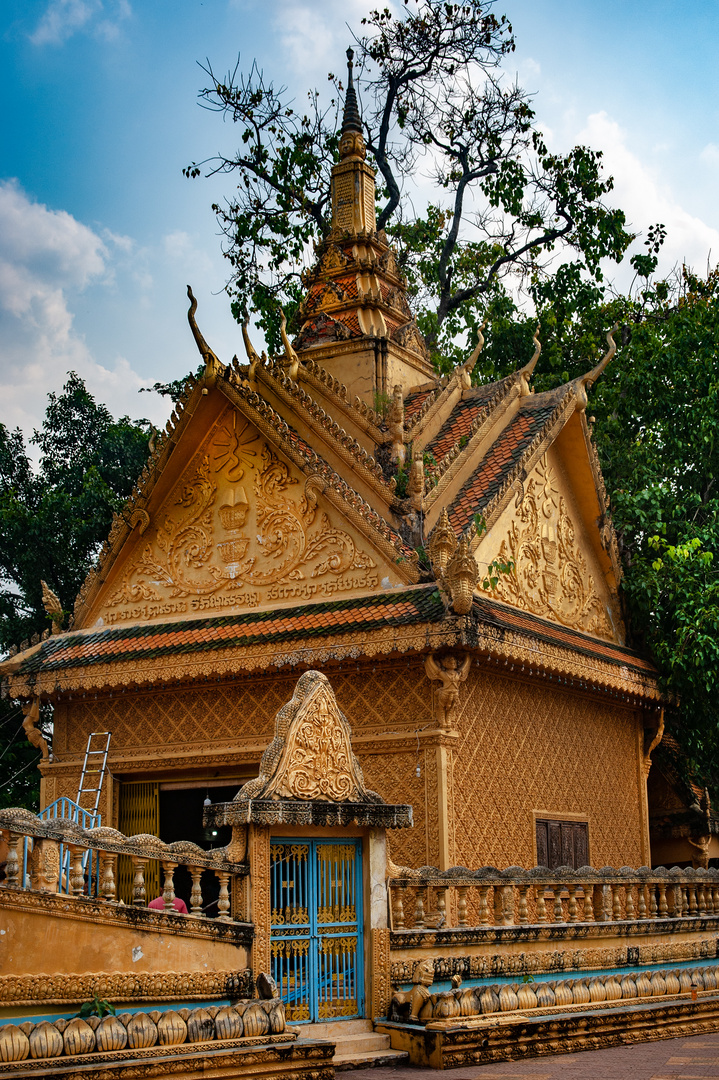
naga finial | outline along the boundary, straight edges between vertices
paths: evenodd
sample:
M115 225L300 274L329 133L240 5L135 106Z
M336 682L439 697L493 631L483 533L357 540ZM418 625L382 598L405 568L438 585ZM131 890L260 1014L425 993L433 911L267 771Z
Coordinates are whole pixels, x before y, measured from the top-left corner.
M471 374L474 368L485 343L485 339L482 332L486 325L486 320L484 320L478 330L478 340L475 348L466 362L461 366L460 373L460 377L463 388L468 389L471 387Z
M283 342L286 357L290 364L289 373L289 377L296 382L298 377L299 365L299 358L290 341L286 331L286 317L283 309L281 307L281 323L280 330Z
M587 407L587 390L600 376L616 353L617 347L613 336L619 328L618 321L606 334L606 340L609 348L598 364L589 372L573 381L581 410Z
M242 325L242 333L245 350L250 363L249 368L249 376L250 382L254 380L257 367L261 364L260 359L250 340L248 332L249 318L245 318Z
M533 341L535 348L534 354L526 365L519 370L521 378L521 396L525 396L531 393L529 385L529 378L533 372L539 358L542 347L539 338L539 334L541 323L538 323L533 336Z
M188 321L197 346L206 368L216 374L222 366L217 356L209 346L200 331L195 319L195 315L197 308L197 301L193 293L190 284L187 287L187 295L191 302L188 312Z

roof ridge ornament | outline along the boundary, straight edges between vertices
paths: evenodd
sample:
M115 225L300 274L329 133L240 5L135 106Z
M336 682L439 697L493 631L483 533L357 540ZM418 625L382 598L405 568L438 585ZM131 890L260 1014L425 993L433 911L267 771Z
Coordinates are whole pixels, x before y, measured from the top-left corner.
M471 376L480 354L485 343L485 339L482 332L487 323L486 318L478 329L478 340L476 345L468 360L463 363L459 369L460 379L463 389L471 389Z
M578 407L583 411L586 407L588 401L587 394L587 389L593 385L606 368L616 353L617 347L613 336L620 327L617 321L612 328L606 333L606 340L609 348L598 364L586 374L574 380L572 384L578 401Z
M221 371L222 365L218 358L206 341L199 328L195 319L195 315L197 308L197 301L193 293L191 286L187 284L187 295L191 302L187 317L194 338L201 356L205 364L206 369L206 373L216 375Z

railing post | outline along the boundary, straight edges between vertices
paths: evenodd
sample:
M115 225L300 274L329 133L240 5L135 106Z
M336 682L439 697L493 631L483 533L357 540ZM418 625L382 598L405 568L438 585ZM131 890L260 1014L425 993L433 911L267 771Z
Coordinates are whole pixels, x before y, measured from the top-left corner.
M6 875L5 886L9 888L17 888L24 887L24 882L20 883L20 861L18 847L23 838L21 834L9 832L8 837L8 853L6 865Z
M536 910L537 916L537 922L541 924L548 923L547 915L545 894L546 886L544 885L539 885L535 887Z
M553 887L554 902L553 911L553 921L556 923L561 923L564 921L563 914L563 909L561 897L561 885L555 884Z
M392 905L393 925L395 930L400 930L405 929L404 912L404 908L401 888L395 885L391 889Z
M633 887L631 884L627 884L625 888L625 918L628 920L633 920L635 915L635 908L633 894Z
M591 922L595 921L595 916L593 902L593 887L588 884L582 885L583 893L583 907L582 920L586 922Z
M648 887L649 893L649 917L655 920L658 916L658 908L657 897L658 885L655 883L650 883Z
M435 901L437 913L440 917L438 922L441 927L446 925L447 908L446 905L446 887L437 887L435 890Z
M414 929L420 929L426 927L425 916L424 896L426 891L426 886L416 886L415 891Z
M70 853L70 868L69 881L72 895L83 895L85 886L84 873L82 862L84 851L83 847L73 844L68 844L68 849Z
M229 913L230 909L229 888L228 890L229 878L229 872L224 872L216 871L220 886L218 902L218 920L225 921L231 921Z
M203 916L202 903L201 878L203 868L194 866L188 867L192 880L191 899L191 914Z
M113 854L102 852L100 854L101 876L101 893L104 899L109 902L114 902L116 899L116 893L115 870L117 856Z
M146 893L144 875L147 859L133 854L131 858L134 870L133 891L132 905L142 907L146 906Z
M698 888L698 912L699 916L706 916L706 897L704 883L700 881Z
M577 910L576 892L577 886L576 884L569 884L568 887L568 923L574 923L578 921Z
M692 916L697 914L697 902L696 891L697 893L696 885L693 884L688 887L689 899L689 915Z
M174 871L178 863L162 861L162 866L164 878L163 887L163 892L164 910L175 912L174 900L175 902L174 881Z
M638 909L637 916L641 921L647 918L647 885L639 885L637 890L638 894Z
M489 908L487 898L490 886L486 885L482 885L478 887L478 919L479 925L489 925Z
M595 915L595 921L600 922L608 921L609 917L606 901L605 884L593 886L593 904Z
M517 922L521 925L525 925L529 923L528 913L527 892L528 894L529 884L521 884L519 887L519 898L517 916L518 914Z
M657 886L659 895L658 906L658 916L661 918L666 918L668 914L669 910L666 893L667 887L665 883L660 882Z
M611 884L612 898L612 920L617 921L622 919L622 911L620 893L620 886L617 884Z
M458 926L463 927L467 925L467 898L468 886L457 886L457 892L458 902L457 906L458 918Z

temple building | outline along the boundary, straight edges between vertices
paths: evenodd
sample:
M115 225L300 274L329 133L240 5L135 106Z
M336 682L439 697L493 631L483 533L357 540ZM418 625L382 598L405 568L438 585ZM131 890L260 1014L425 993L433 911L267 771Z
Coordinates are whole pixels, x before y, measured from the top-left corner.
M390 982L412 981L409 935L434 927L431 945L437 954L437 926L485 925L487 896L460 877L481 868L651 867L647 777L664 726L655 670L626 644L621 615L617 548L586 408L591 387L616 351L610 332L606 356L584 376L543 394L531 389L540 340L502 381L475 386L471 379L484 339L450 376L437 377L408 303L406 283L387 237L376 227L374 181L350 77L332 192L332 228L308 274L298 333L279 356L258 355L244 329L247 363L217 358L198 328L193 294L188 318L205 366L176 406L76 602L73 624L1 664L15 698L54 705L53 755L42 762L42 807L76 796L89 737L111 733L99 807L103 828L172 845L184 840L249 866L249 877L215 885L206 912L254 924L249 964L255 976L272 968L292 1019L300 1021L386 1016ZM137 862L121 855L116 884L125 904L163 892L162 857L147 849L143 893L137 893ZM387 904L387 874L409 889L422 867L431 869L436 911ZM303 954L346 967L323 978L287 975L292 935L308 944ZM198 914L199 869L174 872L174 893ZM625 918L649 903L646 885L634 883ZM539 885L535 908L517 907L517 922L544 921ZM438 876L453 869L458 885L445 896ZM587 919L601 901L583 886ZM556 890L555 918L566 903Z

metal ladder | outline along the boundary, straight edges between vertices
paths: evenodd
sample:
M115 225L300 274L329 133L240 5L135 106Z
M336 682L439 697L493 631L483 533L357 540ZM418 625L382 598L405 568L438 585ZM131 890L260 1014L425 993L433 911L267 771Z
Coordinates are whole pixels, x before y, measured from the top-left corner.
M84 760L76 802L79 807L96 817L106 769L107 759L112 732L94 732L89 735ZM91 806L83 805L82 799L84 795L94 795ZM95 787L87 785L96 781Z

